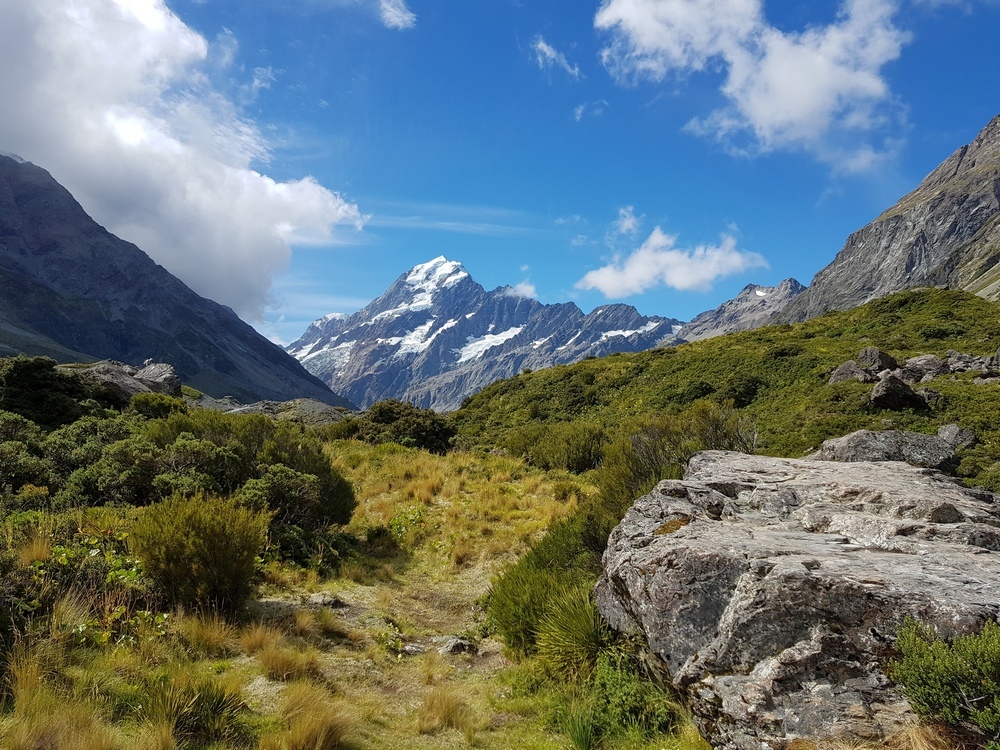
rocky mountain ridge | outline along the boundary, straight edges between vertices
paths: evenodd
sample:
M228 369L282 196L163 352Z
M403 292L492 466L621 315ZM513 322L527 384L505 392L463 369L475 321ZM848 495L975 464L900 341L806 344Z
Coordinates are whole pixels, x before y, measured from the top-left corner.
M676 334L681 323L675 319L640 315L632 306L617 304L602 306L586 315L573 303L545 305L506 286L486 292L459 263L440 256L401 275L382 296L354 315L329 315L313 323L287 350L332 388L364 407L385 398L397 398L428 409L449 410L457 408L464 398L492 382L518 374L526 368L539 369L618 352L635 352L654 347L661 340Z
M1000 118L998 114L969 145L961 146L907 195L865 227L853 233L832 262L816 274L810 287L774 317L773 322L798 322L832 310L846 310L891 293L918 286L945 286L969 291L991 300L1000 299Z
M350 406L349 402L329 390L279 347L266 340L228 308L199 296L133 245L114 236L91 219L73 197L42 168L12 157L0 157L0 284L5 292L0 297L0 355L23 353L50 356L61 362L109 359L137 365L148 359L171 363L185 382L213 396L230 395L244 402L314 398L336 406Z
M688 342L761 327L769 324L771 318L790 304L806 287L793 278L788 278L772 288L749 283L735 298L724 302L716 308L699 314L683 327L675 337L661 341L660 345Z

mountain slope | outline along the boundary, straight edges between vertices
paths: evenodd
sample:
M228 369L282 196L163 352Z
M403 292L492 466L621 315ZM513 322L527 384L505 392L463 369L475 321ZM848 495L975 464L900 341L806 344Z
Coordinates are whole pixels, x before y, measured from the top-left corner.
M364 407L384 398L396 398L441 411L457 408L465 397L499 379L509 377L527 368L538 369L611 353L649 349L679 326L679 320L641 316L631 305L605 305L586 315L573 303L545 305L504 286L489 292L473 280L461 264L439 257L400 276L381 297L351 316L332 315L316 321L288 350L323 381Z
M848 311L832 312L793 326L772 326L649 351L587 361L519 376L492 384L471 398L454 416L462 444L484 447L524 445L524 438L548 427L546 434L557 439L559 429L577 420L588 429L603 428L610 433L631 420L681 411L704 397L720 403L733 401L759 428L758 451L766 455L802 456L818 449L823 440L861 429L883 430L888 426L933 433L940 425L956 422L975 431L983 442L973 452L981 455L981 463L964 467L969 474L989 473L1000 489L1000 427L1000 381L990 372L940 376L926 386L943 396L932 409L889 411L869 404L874 384L853 379L829 385L830 372L868 347L877 346L901 362L924 353L947 358L949 350L980 356L994 356L1000 335L1000 305L959 290L923 289L900 292Z
M817 273L811 286L774 319L787 322L804 320L829 310L845 310L890 293L917 286L940 285L969 291L989 299L1000 299L1000 118L1000 114L985 127L973 142L956 150L913 191L865 227L851 235L832 263Z
M48 354L59 361L112 359L138 364L149 358L173 364L184 381L213 396L230 395L243 401L276 400L311 397L333 405L349 406L349 402L333 393L278 347L261 336L229 309L197 295L135 246L108 233L85 213L80 204L43 169L14 158L0 156L0 283L4 291L0 303L0 353Z
M804 291L805 287L793 278L788 278L775 287L765 287L754 284L747 285L736 297L723 303L717 308L701 313L682 327L674 339L661 342L662 345L694 341L746 330L751 330L768 324L772 316L789 305L793 299Z

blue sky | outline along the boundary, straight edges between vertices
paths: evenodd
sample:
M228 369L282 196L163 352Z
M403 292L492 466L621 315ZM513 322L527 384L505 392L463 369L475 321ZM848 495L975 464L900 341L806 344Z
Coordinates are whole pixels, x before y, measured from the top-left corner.
M996 0L858 0L826 3L765 0L473 0L278 0L249 3L215 0L0 0L0 151L16 153L50 170L101 224L137 244L198 291L231 306L271 338L291 342L319 315L362 307L411 266L439 255L460 261L487 289L508 283L544 302L576 301L585 311L609 301L627 301L642 312L688 319L734 295L747 283L774 284L791 275L805 283L834 257L849 233L876 217L1000 111L1000 62L995 54L1000 11Z

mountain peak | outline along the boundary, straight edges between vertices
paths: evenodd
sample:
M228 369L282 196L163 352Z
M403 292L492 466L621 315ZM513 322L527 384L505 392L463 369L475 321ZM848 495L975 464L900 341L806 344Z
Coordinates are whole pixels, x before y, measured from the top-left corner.
M443 256L439 256L428 262L414 266L406 277L406 284L427 291L449 287L470 276L459 261L450 261Z

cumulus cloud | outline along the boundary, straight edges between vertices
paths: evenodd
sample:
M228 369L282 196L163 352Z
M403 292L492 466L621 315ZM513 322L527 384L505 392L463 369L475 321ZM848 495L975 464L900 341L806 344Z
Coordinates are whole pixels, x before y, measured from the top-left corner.
M272 277L286 268L293 243L329 243L339 239L339 223L360 229L365 219L357 207L311 178L279 182L258 171L268 160L269 145L254 122L241 115L238 105L211 86L210 70L233 59L235 40L228 36L213 45L184 24L161 0L36 0L0 5L0 68L8 73L0 78L0 146L49 170L101 225L139 246L198 292L230 306L243 316L259 321L268 298ZM248 89L266 87L274 72L258 68Z
M610 42L602 51L602 60L610 72L621 81L663 80L671 73L681 76L708 69L724 71L722 90L729 105L689 123L690 131L716 137L731 146L748 135L753 149L806 148L846 172L871 166L893 144L877 140L881 128L902 114L882 73L884 66L897 59L910 36L895 24L902 0L844 0L835 22L798 31L780 30L766 22L762 0L604 0L595 18L595 27L610 33Z
M718 245L700 245L692 249L677 248L677 236L666 234L657 226L643 244L625 258L617 257L606 266L589 272L575 284L578 289L601 291L606 298L621 298L641 293L662 285L683 291L707 291L716 279L756 267L766 267L766 262L760 254L738 250L734 237L725 234Z
M537 63L542 70L550 70L554 67L558 67L575 79L579 79L581 75L578 65L570 65L565 55L554 48L539 34L533 41L531 47Z
M416 23L416 16L407 6L404 0L379 0L379 8L381 17L384 24L389 28L403 30L415 27Z

